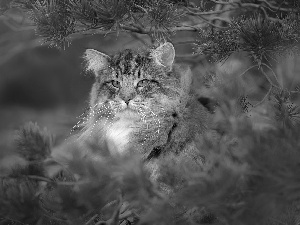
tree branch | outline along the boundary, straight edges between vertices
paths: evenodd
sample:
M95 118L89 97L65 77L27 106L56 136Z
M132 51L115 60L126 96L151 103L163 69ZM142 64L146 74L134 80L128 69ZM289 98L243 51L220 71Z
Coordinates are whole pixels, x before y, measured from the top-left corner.
M232 8L220 10L214 11L205 11L205 12L197 10L199 12L193 12L191 9L193 8L186 8L187 10L187 14L192 15L203 15L201 16L207 15L211 15L220 14L222 13L231 11L236 10L236 8Z
M241 77L253 68L258 66L259 65L254 65L252 66L247 68L244 72L239 75L239 77Z
M270 84L270 87L268 91L261 101L260 101L253 106L253 108L254 108L263 103L267 98L271 92L273 88L273 86L274 85Z
M278 85L279 85L279 82L277 77L274 71L271 67L264 63L262 63L260 64L268 68L272 73Z
M281 6L283 3L283 2L278 6L273 5L269 2L265 0L257 0L267 5L269 7L267 7L270 11L274 12L281 11L288 12L292 12L296 10L292 8L281 8Z
M226 2L215 0L208 0L217 4L226 5L234 5L237 3L233 2Z
M159 29L155 30L151 29L151 27L147 27L143 29L142 28L138 29L135 27L131 27L126 25L122 25L120 26L121 30L119 32L131 32L135 33L148 35L153 33L156 32L165 32L166 30ZM100 27L94 27L96 28L91 28L87 30L77 30L76 33L71 34L70 37L71 38L75 38L81 35L90 35L101 34L106 35L118 32L115 30L112 30L108 32L106 31L101 30ZM181 25L183 26L179 26L169 29L170 32L187 31L195 32L198 31L203 28L203 26L197 25Z
M89 225L94 223L94 219L99 215L97 214L96 214L90 218L85 224L85 225Z

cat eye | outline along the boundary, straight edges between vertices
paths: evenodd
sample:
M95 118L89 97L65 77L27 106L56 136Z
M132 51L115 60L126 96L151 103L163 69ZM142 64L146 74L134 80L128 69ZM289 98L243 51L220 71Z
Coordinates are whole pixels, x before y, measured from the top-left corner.
M142 87L146 85L150 82L151 82L151 81L147 79L144 79L142 80L137 83L137 87Z
M158 85L158 82L154 80L142 79L144 80L139 81L136 86L137 90L139 91L146 90L144 91L149 91L157 85Z
M109 83L115 88L120 88L120 82L115 80L113 80Z
M144 79L142 80L137 83L137 87L143 87L147 85L158 85L158 82L155 80Z

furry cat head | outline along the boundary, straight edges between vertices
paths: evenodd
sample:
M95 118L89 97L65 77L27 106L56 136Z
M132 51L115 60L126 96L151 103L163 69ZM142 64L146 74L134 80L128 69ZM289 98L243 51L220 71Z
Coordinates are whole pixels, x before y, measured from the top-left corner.
M171 102L178 99L183 89L186 93L189 88L191 77L190 71L174 67L175 50L172 44L167 42L154 49L147 51L139 52L128 49L121 52L111 57L105 54L92 49L87 49L84 56L86 63L86 69L92 71L96 77L96 81L92 89L91 96L90 106L94 107L98 104L109 103L111 107L118 111L128 109L135 110L142 108L149 107L149 110L160 106L166 109Z
M174 64L175 50L172 44L167 42L154 49L139 51L128 49L111 56L105 54L92 49L86 50L84 57L86 61L86 69L93 72L95 76L95 82L92 88L90 96L90 115L86 127L91 130L98 126L98 129L109 126L114 129L107 129L106 134L112 134L115 140L125 140L132 131L126 128L131 127L139 127L138 129L143 131L141 135L150 140L150 135L157 134L165 129L169 129L167 122L169 117L182 108L188 95L191 79L191 72L188 67L180 65ZM105 121L105 125L100 125L101 121Z

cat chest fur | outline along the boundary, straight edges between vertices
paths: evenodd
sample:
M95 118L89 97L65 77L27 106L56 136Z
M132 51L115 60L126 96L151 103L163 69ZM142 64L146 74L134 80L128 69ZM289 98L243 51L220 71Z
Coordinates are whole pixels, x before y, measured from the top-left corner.
M132 141L132 133L137 129L135 125L136 116L131 113L127 112L118 116L118 118L109 126L107 128L105 132L106 134L106 140L109 147L112 152L118 153L122 153L126 151L131 145Z

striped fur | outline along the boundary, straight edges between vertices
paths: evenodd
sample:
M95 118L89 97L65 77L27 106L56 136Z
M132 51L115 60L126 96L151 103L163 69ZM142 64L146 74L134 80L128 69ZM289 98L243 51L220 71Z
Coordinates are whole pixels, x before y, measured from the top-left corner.
M125 152L129 149L138 149L146 158L153 149L163 148L162 146L170 146L170 142L178 143L187 141L187 135L193 135L193 128L188 128L192 124L182 121L190 117L191 109L186 107L190 100L189 89L191 81L191 72L188 67L173 64L175 54L173 46L169 43L165 43L156 49L144 51L138 51L130 49L125 50L110 57L102 53L95 54L95 50L87 50L85 57L87 64L87 69L94 72L96 79L91 91L90 98L90 111L84 123L84 128L80 137L85 139L92 136L100 138L102 142L107 141L111 143L111 147L116 152ZM180 134L180 137L174 137L175 133ZM200 124L201 129L206 125ZM186 132L181 135L180 132Z

